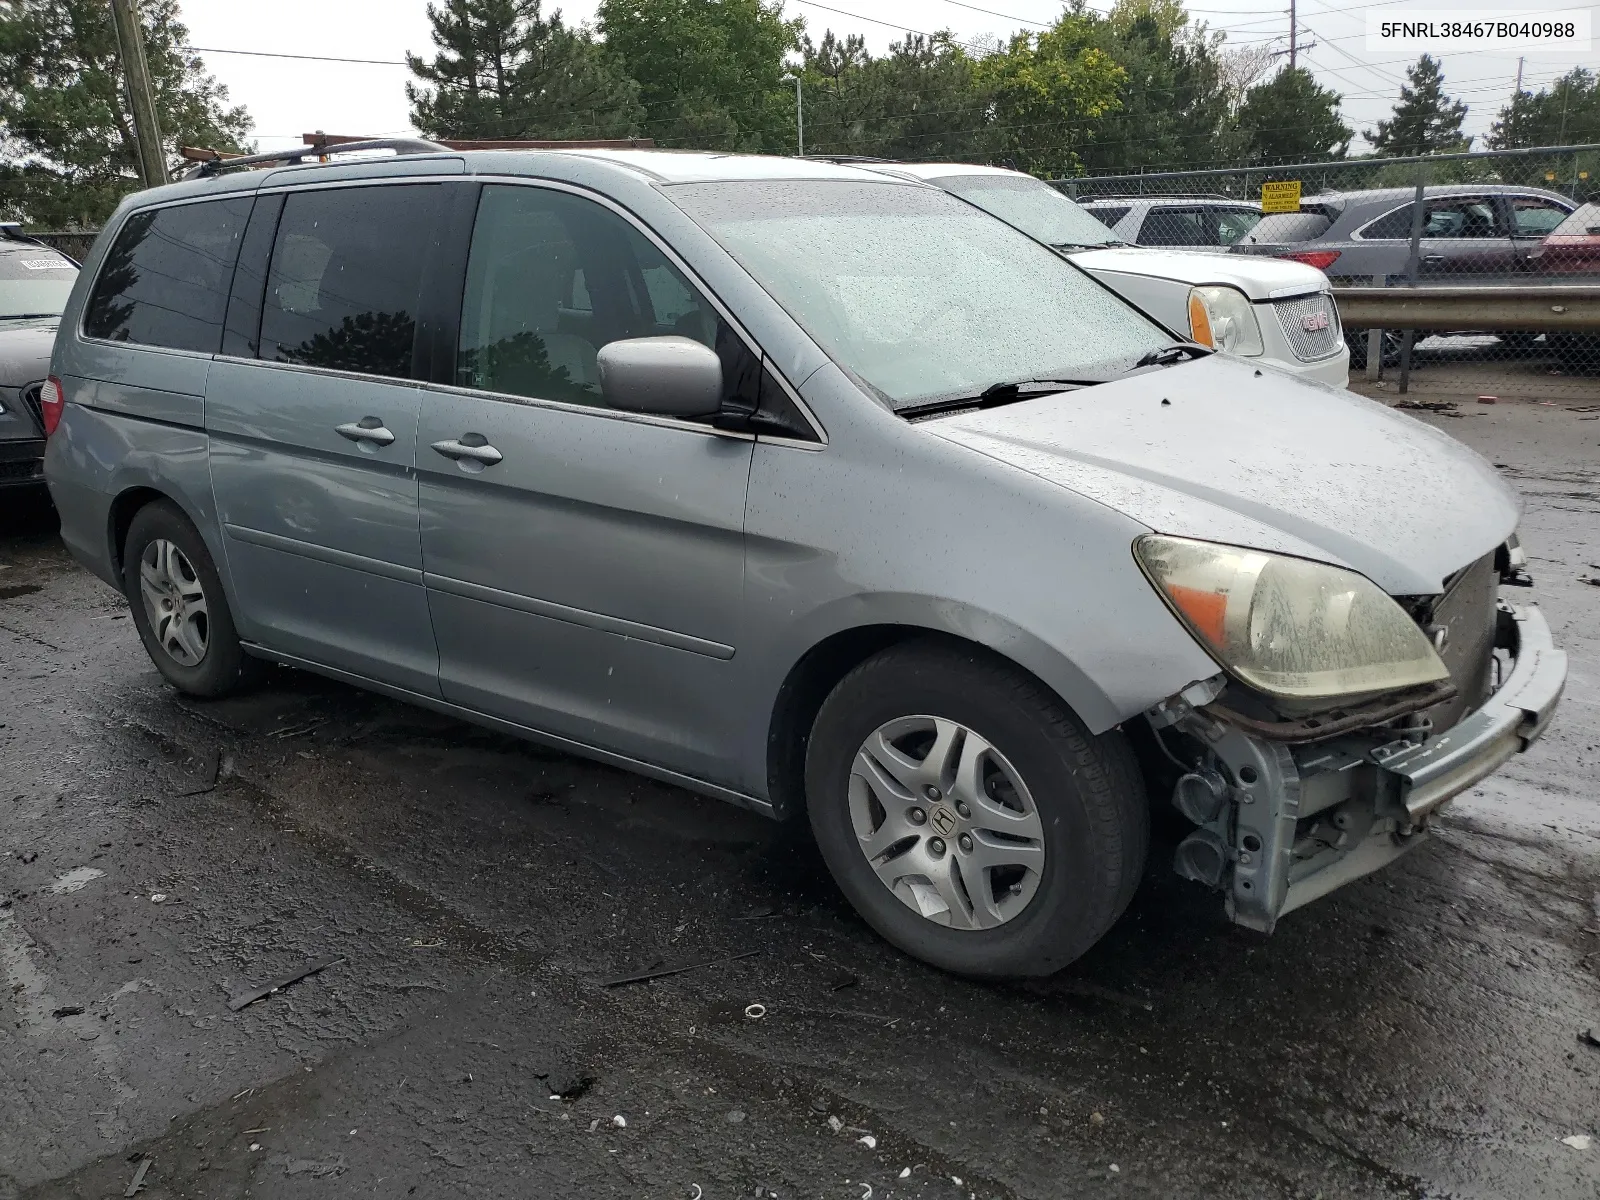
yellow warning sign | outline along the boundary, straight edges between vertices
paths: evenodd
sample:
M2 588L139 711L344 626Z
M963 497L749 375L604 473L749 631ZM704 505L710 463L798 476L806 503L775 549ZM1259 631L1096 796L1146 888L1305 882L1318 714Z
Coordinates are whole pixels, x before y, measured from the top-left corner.
M1299 211L1302 186L1300 180L1263 182L1261 193L1261 210L1263 214L1294 212Z

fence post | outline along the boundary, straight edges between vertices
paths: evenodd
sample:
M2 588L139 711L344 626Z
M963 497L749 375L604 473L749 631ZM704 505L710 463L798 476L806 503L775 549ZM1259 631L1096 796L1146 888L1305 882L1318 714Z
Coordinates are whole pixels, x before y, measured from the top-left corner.
M1383 329L1373 328L1367 331L1367 353L1365 373L1367 380L1374 381L1381 379L1382 369ZM1385 287L1387 277L1383 274L1375 274L1372 278L1372 286L1380 288Z
M1426 161L1418 163L1418 175L1413 209L1407 265L1408 283L1413 287L1417 286L1420 266L1420 240L1424 225L1425 191L1428 175L1428 167ZM1416 330L1408 327L1404 332L1398 389L1400 395L1408 392L1411 363Z

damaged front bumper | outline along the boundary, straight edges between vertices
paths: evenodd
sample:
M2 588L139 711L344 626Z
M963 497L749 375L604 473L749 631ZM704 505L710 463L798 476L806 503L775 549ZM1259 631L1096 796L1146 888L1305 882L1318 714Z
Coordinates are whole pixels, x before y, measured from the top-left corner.
M1269 933L1280 917L1391 862L1427 837L1430 817L1451 798L1484 779L1541 735L1558 705L1567 673L1566 654L1555 647L1547 622L1537 608L1500 605L1494 645L1506 670L1501 684L1483 704L1437 735L1418 727L1362 732L1302 745L1268 738L1184 704L1152 715L1153 725L1168 725L1203 746L1203 761L1179 779L1173 803L1199 826L1177 849L1177 873L1225 890L1230 920Z

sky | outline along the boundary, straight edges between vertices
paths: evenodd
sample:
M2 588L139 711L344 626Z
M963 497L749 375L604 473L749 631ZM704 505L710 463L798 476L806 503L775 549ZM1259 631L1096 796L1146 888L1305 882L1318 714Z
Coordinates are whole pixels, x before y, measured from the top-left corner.
M256 137L263 151L299 144L301 134L319 129L331 134L398 135L410 132L403 60L407 51L431 56L432 44L423 0L275 0L266 20L261 6L230 0L180 0L192 47L202 48L207 70L229 88L231 102L246 104L255 120ZM1359 132L1390 112L1412 54L1370 53L1365 46L1366 15L1374 9L1404 14L1423 7L1447 7L1438 0L1364 0L1341 5L1334 0L1296 0L1301 63L1343 96L1344 120ZM1006 37L1020 29L1041 29L1061 12L1057 0L830 0L784 0L788 16L802 16L814 41L829 27L839 34L860 33L875 53L910 32L949 30L958 41ZM1442 54L1448 92L1470 105L1464 131L1481 138L1512 91L1518 65L1516 54L1471 51ZM1250 6L1249 0L1196 0L1190 19L1227 32L1229 44L1288 46L1288 11ZM1524 68L1524 88L1535 91L1577 65L1594 66L1600 54L1528 54ZM1510 0L1453 0L1451 15L1480 10L1548 11L1573 7L1573 0L1550 0L1537 6ZM596 0L580 0L560 7L568 23L593 22ZM319 55L379 60L369 64L295 60L271 55ZM1105 10L1108 0L1093 0L1093 6Z

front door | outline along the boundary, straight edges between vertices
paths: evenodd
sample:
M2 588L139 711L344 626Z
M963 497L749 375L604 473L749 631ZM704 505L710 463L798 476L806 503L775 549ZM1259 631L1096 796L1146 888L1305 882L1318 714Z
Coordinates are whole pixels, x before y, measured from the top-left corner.
M420 388L413 378L414 346L425 263L439 231L444 185L421 182L291 192L283 201L260 305L259 339L249 342L255 358L222 357L213 365L205 400L211 470L242 635L267 647L425 694L437 695L437 659L422 579L415 467Z
M1508 281L1516 269L1514 249L1501 209L1492 196L1460 195L1427 199L1419 253L1419 278L1434 284L1483 284Z
M603 406L595 358L602 345L621 338L677 334L700 339L724 357L724 389L755 385L755 360L699 292L653 243L622 216L592 199L548 187L489 183L482 191L470 247L452 387L431 389L424 397L418 440L422 557L445 698L547 733L706 779L727 782L738 690L734 683L744 566L744 515L752 442L714 432L709 423L642 417Z
M1538 259L1532 256L1542 248L1545 238L1570 215L1572 207L1543 196L1533 195L1512 195L1502 197L1508 211L1508 220L1515 250L1518 268L1524 273L1541 270Z

